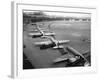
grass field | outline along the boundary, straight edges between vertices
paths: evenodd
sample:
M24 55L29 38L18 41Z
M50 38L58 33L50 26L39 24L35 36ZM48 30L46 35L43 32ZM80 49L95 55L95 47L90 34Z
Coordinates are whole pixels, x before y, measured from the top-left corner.
M84 53L86 51L90 51L90 47L91 35L91 30L90 32L91 28L90 30L91 26L91 23L89 22L74 22L58 21L48 21L43 22L39 22L36 24L40 24L40 23L44 25L40 27L46 28L49 24L51 24L50 26L50 30L54 32L55 34L56 32L56 36L55 36L57 40L70 40L70 43L68 45L64 45L65 47L69 45L76 49L77 50L81 53ZM23 27L26 28L24 32L23 33L23 41L25 46L26 44L26 48L23 49L25 54L31 63L35 68L44 68L59 67L63 67L67 64L65 62L63 63L58 64L54 65L52 63L53 60L62 55L61 54L58 50L47 49L45 50L40 50L39 47L35 47L34 44L34 42L39 42L44 41L47 39L36 38L32 38L28 36L28 30L29 32L32 28L32 26L31 25L27 25Z

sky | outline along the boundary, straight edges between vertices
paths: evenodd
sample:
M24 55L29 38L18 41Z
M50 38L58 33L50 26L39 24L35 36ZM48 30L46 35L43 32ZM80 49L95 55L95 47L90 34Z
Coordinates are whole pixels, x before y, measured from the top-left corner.
M89 14L87 13L88 14L84 13L86 14L82 13L77 13L65 12L52 12L48 11L50 12L44 11L43 10L44 13L51 16L55 16L68 17L91 17L91 14ZM36 11L25 11L23 12L29 13L38 12Z

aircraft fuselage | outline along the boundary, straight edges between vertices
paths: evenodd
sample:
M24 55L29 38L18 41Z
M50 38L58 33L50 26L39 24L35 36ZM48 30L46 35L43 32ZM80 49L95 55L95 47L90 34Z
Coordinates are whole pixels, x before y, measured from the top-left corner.
M47 45L45 45L45 44L40 46L41 51L42 49L46 49L51 48L56 46L57 45L53 42L54 43L51 43Z
M32 38L35 38L43 36L43 34L39 34L41 35L33 35Z

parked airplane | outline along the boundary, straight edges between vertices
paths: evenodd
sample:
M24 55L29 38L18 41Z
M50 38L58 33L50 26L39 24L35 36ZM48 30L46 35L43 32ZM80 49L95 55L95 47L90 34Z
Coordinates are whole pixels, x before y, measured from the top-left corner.
M73 54L73 55L82 57L86 62L88 60L82 55L84 54L82 54L72 47L70 45L69 47L68 45L67 50Z
M54 60L53 59L53 63L67 62L66 65L67 63L66 67L70 65L71 66L89 66L90 64L88 60L87 60L85 56L82 55L84 54L85 55L89 54L86 52L82 54L78 52L78 51L73 48L69 46L67 48L69 52L73 53L72 54L70 54L68 53L59 57ZM71 55L73 54L74 56Z
M31 38L36 38L44 36L54 36L56 34L52 32L46 32L46 30L42 30L39 26L40 25L36 25L36 30L34 31L39 31L35 33L33 32L29 33L29 36L33 37Z
M62 45L70 42L70 40L57 40L52 37L48 36L42 36L42 38L45 38L50 40L48 41L42 42L38 42L34 43L35 45L40 47L40 49L45 49L50 48L57 49L64 48L64 47L60 45Z

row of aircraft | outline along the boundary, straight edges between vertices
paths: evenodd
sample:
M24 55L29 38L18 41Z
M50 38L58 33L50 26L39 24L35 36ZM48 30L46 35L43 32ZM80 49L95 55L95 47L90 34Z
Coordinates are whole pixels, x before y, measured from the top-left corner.
M42 30L44 29L40 28L41 25L34 24L32 23L33 26L36 26L36 29L32 31L37 32L35 33L29 33L29 36L33 37L31 38L36 38L44 36L55 36L55 33L54 32L50 32L50 30L48 33L44 33L48 30Z
M33 38L39 38L48 39L48 41L39 42L35 42L34 44L35 46L40 48L41 50L46 49L50 49L50 48L55 50L60 49L64 49L65 51L64 47L65 48L63 45L63 44L67 44L71 41L69 40L56 40L55 35L55 33L54 32L50 32L50 31L45 33L46 30L42 30L40 27L40 25L34 24L36 26L36 30L33 30L37 33L29 33L29 37L30 36ZM74 57L71 58L67 57L67 53L66 51L66 54L64 55L63 55L60 57L54 60L53 59L53 63L58 63L64 61L70 61L70 63L74 63L79 60L81 60L85 61L84 65L82 66L87 66L88 65L89 66L90 65L88 61L83 55L73 48L69 46L68 45L67 50L68 51L72 53L73 53Z
M34 33L29 33L29 37L30 36L33 38L40 38L38 37L48 39L48 41L38 42L34 43L36 47L37 46L41 48L39 49L46 49L51 48L56 49L63 48L63 46L61 45L66 44L70 42L70 40L56 40L55 37L55 33L53 32L46 32L45 34L45 30L43 30L38 26L40 25L36 26L36 30L34 30L38 32Z

